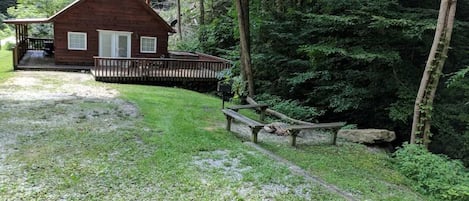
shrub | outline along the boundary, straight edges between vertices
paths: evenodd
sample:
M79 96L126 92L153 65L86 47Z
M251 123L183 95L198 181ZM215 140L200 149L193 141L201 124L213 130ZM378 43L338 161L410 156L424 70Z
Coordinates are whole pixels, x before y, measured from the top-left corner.
M438 155L430 153L426 148L421 145L406 144L394 153L396 167L402 174L413 180L415 186L421 193L429 195L442 200L469 200L469 174L460 161L455 160L451 160L447 157L443 155Z
M308 121L313 121L317 117L323 114L323 111L320 111L313 107L301 105L299 101L293 100L285 100L278 96L266 94L262 94L255 97L259 100L259 102L268 104L272 109L280 112L290 117L297 119Z
M15 46L15 44L11 42L6 42L4 46L2 46L2 49L7 50L13 50Z

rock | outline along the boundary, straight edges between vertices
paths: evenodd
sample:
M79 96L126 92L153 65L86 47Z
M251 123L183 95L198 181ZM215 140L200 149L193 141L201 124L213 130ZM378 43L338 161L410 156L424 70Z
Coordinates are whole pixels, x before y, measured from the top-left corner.
M290 132L285 128L289 125L284 123L279 122L275 122L270 124L265 125L263 129L267 132L270 133L274 133L278 135L290 135Z
M383 129L346 129L342 130L339 130L338 135L340 137L348 140L354 142L366 144L374 144L393 141L396 137L394 132L392 131L387 130Z

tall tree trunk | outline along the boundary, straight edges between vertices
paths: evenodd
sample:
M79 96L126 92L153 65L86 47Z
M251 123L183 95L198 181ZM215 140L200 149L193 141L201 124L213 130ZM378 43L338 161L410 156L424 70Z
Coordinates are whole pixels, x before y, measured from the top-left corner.
M414 106L414 113L410 143L417 143L417 137L422 136L424 145L428 145L431 133L430 133L433 102L438 84L447 55L451 38L454 22L457 0L442 0L441 2L437 26L433 43L426 65Z
M235 0L237 10L238 14L238 22L240 35L241 57L241 71L243 79L247 81L248 87L248 92L249 96L254 96L255 92L254 87L254 82L251 64L250 46L249 19L249 0Z
M182 25L181 16L181 5L180 0L177 0L177 11L178 31L180 40L184 39L183 38L182 31L182 27L181 23Z
M205 34L206 36L205 25L205 9L204 0L199 0L199 10L200 8L199 19L200 23L199 30L199 40L200 44L203 44L206 39Z
M199 0L200 16L200 25L205 25L205 9L204 0Z

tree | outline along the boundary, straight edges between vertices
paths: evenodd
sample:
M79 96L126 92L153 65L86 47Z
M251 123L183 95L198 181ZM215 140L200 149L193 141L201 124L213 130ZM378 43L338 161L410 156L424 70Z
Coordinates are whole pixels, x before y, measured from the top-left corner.
M248 87L248 96L254 96L255 93L254 88L254 82L251 63L250 42L250 30L249 25L250 27L249 16L249 0L235 0L237 12L239 29L240 35L241 59L241 72L243 79L247 81Z
M181 14L181 5L180 0L177 0L177 22L179 37L181 41L183 38L182 32L182 28L180 27L182 27L181 23L182 25Z
M453 29L457 2L456 0L441 0L438 22L433 43L426 65L424 73L422 77L418 93L415 102L411 136L410 143L417 143L417 136L421 135L423 139L423 143L428 146L429 142L433 105L436 91L448 53L450 43Z
M0 14L7 14L7 8L8 8L15 5L16 4L16 0L3 0L1 1L0 2Z
M201 26L205 25L205 7L204 0L199 0L199 8L200 12L199 17L200 25L203 25Z

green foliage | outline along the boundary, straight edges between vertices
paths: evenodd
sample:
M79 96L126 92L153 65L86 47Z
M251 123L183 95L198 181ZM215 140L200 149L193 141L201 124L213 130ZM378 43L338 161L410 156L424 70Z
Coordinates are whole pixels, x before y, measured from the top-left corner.
M5 14L0 13L0 39L2 39L12 35L14 35L13 32L12 28L3 23L3 20L7 19L7 16L3 15Z
M403 174L414 181L415 187L424 194L431 195L438 199L447 200L469 200L469 174L465 169L461 162L449 159L445 156L433 154L429 152L422 145L406 144L403 147L394 153L396 168Z
M437 19L439 2L428 0L419 1L387 0L319 0L297 1L255 0L250 2L251 46L256 92L270 94L283 100L297 101L302 106L312 107L324 112L314 118L320 121L346 121L362 127L395 129L398 138L396 144L408 140L409 136L415 99L424 67L432 42ZM469 165L469 155L461 153L460 149L467 153L469 141L466 135L469 128L469 80L463 71L458 71L469 65L468 49L469 37L469 1L459 1L456 21L450 52L443 72L454 77L444 77L440 83L434 107L431 150L437 153L444 153ZM199 45L203 51L217 55L223 55L236 62L235 75L239 70L239 55L237 19L232 1L222 0L214 3L214 9L209 11L207 24L198 29L204 36ZM448 88L442 87L448 78L452 86Z
M10 7L14 6L16 4L16 0L3 0L1 1L0 2L0 14L7 14L7 9Z
M18 0L17 2L18 4L7 9L8 15L14 18L44 18L49 17L53 15L74 1L72 0L56 0L52 1L48 0ZM52 37L53 31L52 25L48 24L36 24L30 26L30 36L35 37Z
M301 105L300 101L294 100L285 100L278 96L266 94L256 96L256 98L259 102L269 104L273 110L275 110L287 115L288 116L297 119L302 119L308 121L313 121L322 114L322 111L312 107Z
M13 50L13 49L15 46L15 44L9 41L5 43L1 48L1 49L6 50Z
M467 67L462 69L452 74L446 82L447 87L455 87L455 85L460 85L464 84L463 80L465 77L469 72L469 66Z
M330 146L328 139L312 146L306 145L297 147L283 146L270 143L263 143L260 145L266 148L294 163L306 170L318 176L325 181L351 193L358 200L385 200L390 201L431 200L427 196L423 196L406 187L411 182L403 175L393 169L392 162L387 154L383 152L370 151L366 146L352 143L340 142L338 146ZM313 135L319 135L317 132Z
M232 82L232 93L234 94L233 99L238 99L238 100L243 97L246 97L247 95L247 82L243 80L244 79L240 76L236 76L231 78Z

